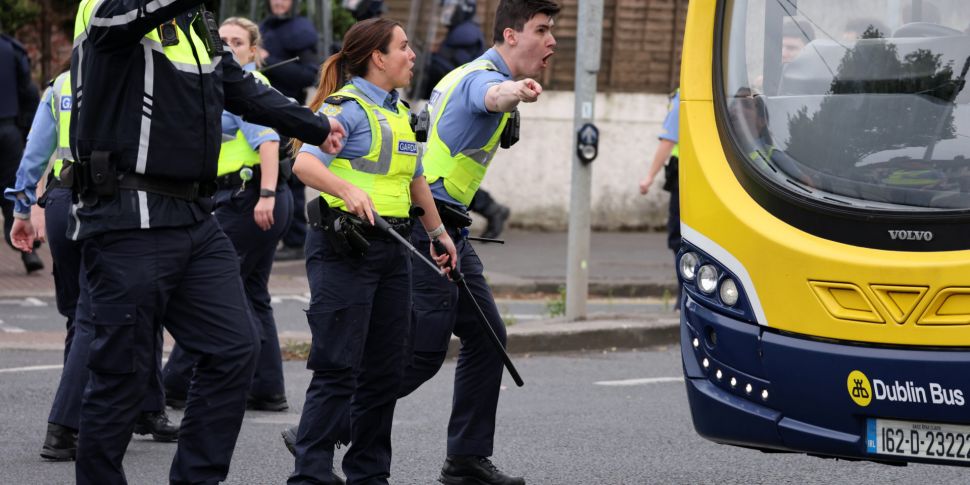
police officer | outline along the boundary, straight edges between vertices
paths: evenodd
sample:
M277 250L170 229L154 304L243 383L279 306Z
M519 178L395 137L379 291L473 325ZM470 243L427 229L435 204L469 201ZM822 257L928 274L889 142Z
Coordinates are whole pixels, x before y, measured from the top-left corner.
M38 103L38 91L30 77L29 59L26 51L20 43L6 34L0 34L0 187L8 187L13 185L24 146L24 137L31 124L31 118ZM13 247L10 234L14 220L13 201L0 197L0 212L4 218L3 235L5 241ZM42 269L45 265L35 253L21 252L21 259L28 273Z
M140 0L83 0L78 8L70 83L76 98L71 115L71 147L76 161L66 178L76 194L67 233L73 240L82 240L82 288L89 289L79 320L96 328L87 365L92 372L82 403L76 470L78 484L126 484L122 462L138 413L138 406L154 367L154 352L163 324L186 350L199 356L170 474L172 483L211 483L224 480L241 422L255 363L258 335L242 285L236 252L210 213L209 187L215 178L221 134L219 117L224 108L335 152L343 130L338 123L318 117L262 84L240 68L219 38L213 18L200 7L202 0L175 0L146 4Z
M411 262L408 251L386 233L374 227L374 212L384 217L395 230L406 235L410 230L411 202L425 209L420 219L425 229L445 246L447 254L430 253L442 267L455 258L455 247L441 224L420 164L418 143L410 125L410 113L395 89L409 85L415 56L401 25L388 19L375 18L356 23L345 35L342 50L325 61L316 95L309 106L337 119L347 128L346 146L334 157L304 145L297 155L293 171L305 184L321 191L321 197L310 203L311 224L322 225L324 230L311 230L307 237L307 270L312 296L307 316L313 337L307 367L313 371L295 443L295 469L287 483L341 483L331 466L336 442L352 442L342 462L348 483L386 484L390 473L392 417L407 355L406 342L410 326ZM350 415L349 434L337 418Z
M533 79L546 67L556 43L551 30L560 6L551 0L501 0L497 8L492 48L475 60L449 73L436 86L429 101L430 127L426 153L423 158L425 173L449 234L458 242L458 265L475 299L485 312L495 332L505 342L505 328L483 273L483 265L469 242L462 237L467 218L466 208L472 199L499 145L510 146L517 134L517 117L511 117L520 102L536 102L542 91L541 85ZM420 265L414 265L414 305L416 318L413 356L399 395L407 395L433 376L442 365L452 332L461 339L461 347L457 364L452 412L448 428L447 456L439 480L444 483L522 484L524 480L504 473L491 463L497 404L504 365L476 320L480 318L472 302L453 284L443 280ZM428 236L419 231L413 234L412 241L417 248L427 247Z
M670 193L670 199L668 207L667 232L667 246L674 253L675 271L678 282L678 311L680 298L680 273L676 269L676 257L681 241L679 207L679 182L678 178L679 168L679 110L680 94L678 88L672 94L668 102L668 112L663 122L658 146L655 152L647 175L639 183L640 194L646 195L649 191L657 174L663 167L665 171L665 181L662 188Z
M82 395L88 380L87 361L90 343L94 336L92 328L77 328L75 316L81 291L79 283L81 244L66 237L72 191L60 185L59 176L64 165L73 162L69 144L69 126L72 101L69 71L58 76L44 94L35 114L14 187L6 188L5 197L16 202L15 209L17 217L12 229L12 237L18 241L33 232L39 241L48 238L55 265L53 269L57 310L67 318L63 371L48 420L47 432L40 454L45 459L59 461L75 459ZM178 427L170 423L165 412L160 373L156 372L144 397L135 430L136 434L151 434L156 441L173 441L177 439ZM38 205L37 186L53 154L55 158L49 183ZM156 369L161 367L161 344L156 349Z
M247 407L254 410L283 411L287 408L279 341L268 289L268 283L277 243L292 218L293 202L289 188L279 175L279 137L272 129L245 121L237 115L224 111L222 115L223 142L219 156L215 217L237 251L246 294L259 325L261 348ZM268 79L256 70L258 59L256 54L260 43L259 28L250 19L232 17L225 20L219 30L222 41L233 50L236 61L260 81L269 85ZM195 360L176 344L164 369L164 379L167 401L176 407L183 406Z

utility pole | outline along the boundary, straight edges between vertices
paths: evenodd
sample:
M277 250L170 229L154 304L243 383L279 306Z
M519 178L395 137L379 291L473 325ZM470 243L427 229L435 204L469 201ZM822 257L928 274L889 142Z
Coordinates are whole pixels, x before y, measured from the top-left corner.
M568 226L568 244L566 294L566 317L570 320L581 320L587 317L587 304L590 244L591 162L595 155L595 146L591 157L582 155L581 144L596 145L595 141L591 141L592 132L586 125L592 126L598 73L600 64L603 12L603 0L585 0L579 2L575 79L575 98L574 127L576 151L573 155L571 179L570 215ZM582 141L580 135L581 130L583 134Z

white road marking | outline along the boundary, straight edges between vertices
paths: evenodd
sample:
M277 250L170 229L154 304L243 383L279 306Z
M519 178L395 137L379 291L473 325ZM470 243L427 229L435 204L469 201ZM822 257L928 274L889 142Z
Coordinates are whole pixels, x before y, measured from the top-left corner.
M309 296L305 295L285 295L283 296L275 296L271 297L271 304L278 304L285 300L289 300L296 301L302 303L309 304L310 300Z
M0 319L0 332L11 333L22 333L26 331L18 327L4 325L4 320Z
M47 303L39 299L33 297L29 297L24 299L24 306L39 307L46 307Z
M49 305L41 300L37 298L31 297L19 299L0 299L0 305L14 305L24 307L45 307Z
M629 386L664 383L679 382L684 382L684 377L657 377L655 378L644 378L608 381L599 381L594 383L595 385L612 386Z
M13 373L22 372L39 371L61 369L63 368L63 365L39 365L37 366L32 366L9 368L0 369L0 373Z

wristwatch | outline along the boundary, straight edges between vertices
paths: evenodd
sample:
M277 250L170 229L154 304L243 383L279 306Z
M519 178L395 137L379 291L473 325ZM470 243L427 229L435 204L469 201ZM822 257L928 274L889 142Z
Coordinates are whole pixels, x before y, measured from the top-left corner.
M260 191L259 196L262 198L266 198L275 197L276 193L274 189L261 188Z

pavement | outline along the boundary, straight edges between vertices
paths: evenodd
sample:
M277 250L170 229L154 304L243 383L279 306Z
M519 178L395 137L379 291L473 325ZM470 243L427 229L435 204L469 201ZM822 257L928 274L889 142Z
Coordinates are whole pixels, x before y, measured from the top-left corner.
M511 354L647 347L677 343L679 314L669 311L634 314L590 314L582 321L567 321L562 317L533 320L508 326L508 347ZM666 234L645 232L595 232L591 238L589 263L589 297L624 298L660 298L667 302L677 293L672 253L666 248ZM486 267L486 276L496 297L513 298L558 297L566 281L567 233L508 230L503 235L506 245L475 243L476 250ZM46 269L26 275L19 255L8 248L0 248L0 299L53 297L54 289L49 248L45 245L38 251L46 265ZM275 264L270 282L270 290L273 295L307 295L309 290L303 261L280 261ZM63 335L52 332L0 333L0 348L51 348L62 344ZM288 345L309 341L310 332L281 332L281 340ZM459 343L453 339L453 352Z

